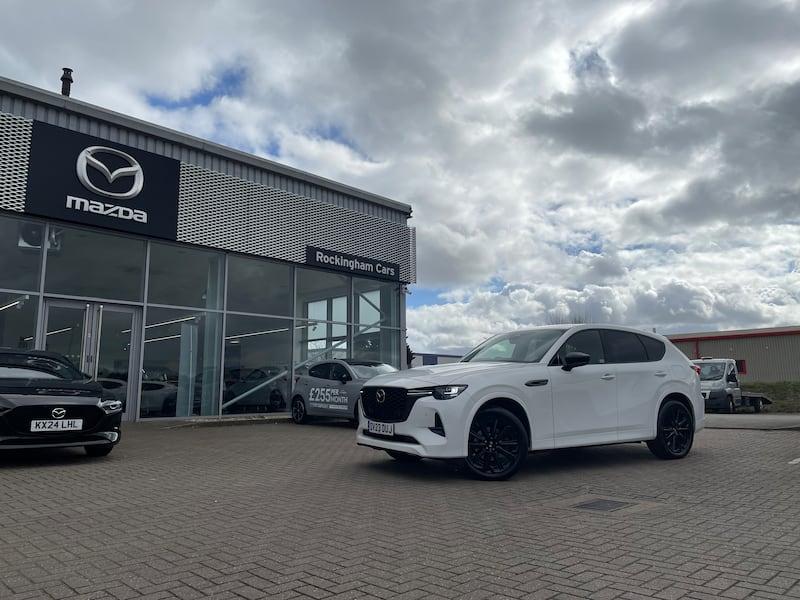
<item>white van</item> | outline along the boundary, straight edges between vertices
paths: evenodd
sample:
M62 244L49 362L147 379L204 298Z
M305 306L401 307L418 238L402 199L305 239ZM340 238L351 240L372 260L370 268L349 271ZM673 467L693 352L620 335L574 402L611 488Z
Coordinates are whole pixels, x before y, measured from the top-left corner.
M703 357L692 362L699 367L701 391L705 404L706 411L719 410L729 413L734 413L737 407L744 406L735 359Z

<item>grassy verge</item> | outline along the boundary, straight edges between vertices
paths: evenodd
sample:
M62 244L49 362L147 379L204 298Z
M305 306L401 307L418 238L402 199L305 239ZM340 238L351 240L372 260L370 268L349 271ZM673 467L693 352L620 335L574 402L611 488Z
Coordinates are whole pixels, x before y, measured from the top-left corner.
M767 396L773 403L765 406L765 412L782 413L800 413L800 382L743 382L742 387L743 393L757 393Z

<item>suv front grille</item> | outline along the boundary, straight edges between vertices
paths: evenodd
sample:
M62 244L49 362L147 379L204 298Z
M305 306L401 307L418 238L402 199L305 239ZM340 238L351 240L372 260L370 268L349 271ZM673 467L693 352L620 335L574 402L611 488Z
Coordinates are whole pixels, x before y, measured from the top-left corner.
M362 408L366 417L373 420L388 423L405 421L408 417L417 397L409 397L405 388L378 387L363 387L361 393ZM378 401L378 390L383 392L383 401Z

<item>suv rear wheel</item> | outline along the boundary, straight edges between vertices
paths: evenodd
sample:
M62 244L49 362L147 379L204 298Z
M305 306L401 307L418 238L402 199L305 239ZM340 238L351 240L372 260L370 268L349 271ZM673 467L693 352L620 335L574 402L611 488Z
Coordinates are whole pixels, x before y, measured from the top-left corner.
M662 459L677 459L685 457L693 445L694 427L694 420L690 411L683 403L677 400L667 400L659 410L657 425L657 437L653 440L647 441L647 446L654 455Z

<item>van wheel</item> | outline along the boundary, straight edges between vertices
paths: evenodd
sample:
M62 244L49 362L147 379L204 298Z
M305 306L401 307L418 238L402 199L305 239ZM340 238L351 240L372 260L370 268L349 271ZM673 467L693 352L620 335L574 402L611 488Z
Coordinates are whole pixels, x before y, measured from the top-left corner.
M753 409L755 413L759 413L762 412L763 408L763 402L761 398L759 397L754 401L753 405Z
M488 480L502 480L507 479L517 472L524 462L528 454L529 444L527 433L521 421L511 412L502 408L490 408L479 411L474 418L469 430L467 456L464 461L467 468L476 478Z
M729 396L727 399L727 412L730 414L734 414L736 411L735 405L732 397Z
M302 424L307 422L308 418L305 405L302 397L296 396L292 399L291 410L291 414L293 421L297 424Z
M662 459L677 459L685 457L692 447L694 432L694 420L689 409L682 402L675 400L669 400L664 403L659 411L657 426L657 434L654 440L647 441L647 446L654 455Z

